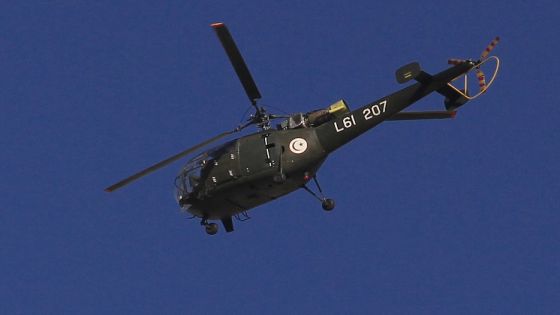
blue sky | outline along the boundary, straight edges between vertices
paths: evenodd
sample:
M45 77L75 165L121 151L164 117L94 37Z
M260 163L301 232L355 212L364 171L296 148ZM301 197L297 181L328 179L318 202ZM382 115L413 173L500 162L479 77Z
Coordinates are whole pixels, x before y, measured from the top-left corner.
M553 1L393 2L354 1L344 2L205 1L98 1L32 1L0 3L0 124L2 153L0 157L0 314L122 313L149 314L288 314L384 313L389 314L553 314L560 306L559 160L557 31L558 5ZM452 121L386 122L332 155L318 174L325 192L337 202L336 210L326 214L312 197L301 191L250 211L251 220L236 224L236 232L208 237L197 222L180 213L173 197L173 178L181 166L179 162L111 195L102 189L117 180L218 133L236 127L249 103L209 23L226 22L247 62L263 96L262 104L275 111L295 112L323 108L343 97L353 109L399 89L393 74L399 66L418 60L428 73L443 70L449 57L476 58L494 35L503 38L495 51L504 65L494 86L482 97L466 105ZM415 109L443 109L442 97L433 95L415 105Z

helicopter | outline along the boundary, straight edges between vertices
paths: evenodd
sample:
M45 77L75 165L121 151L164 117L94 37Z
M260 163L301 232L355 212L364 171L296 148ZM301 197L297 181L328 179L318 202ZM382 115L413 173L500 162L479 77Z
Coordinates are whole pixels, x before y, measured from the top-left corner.
M434 75L424 72L416 61L398 68L395 75L397 82L403 84L413 80L415 83L354 110L350 109L344 100L340 100L325 108L288 115L271 114L257 102L262 97L250 72L225 23L213 23L211 25L223 47L255 111L247 121L232 130L224 132L153 165L106 188L106 192L112 192L146 175L169 165L210 144L253 125L257 125L258 131L226 142L197 155L184 165L175 179L176 199L181 209L200 219L200 223L208 234L213 235L218 232L218 224L210 221L221 221L226 232L234 231L233 218L243 221L249 219L247 211L303 188L320 202L324 210L331 211L336 206L333 199L325 197L317 178L317 171L330 154L384 121L438 119L454 118L458 108L485 93L496 77L501 61L490 53L499 41L497 36L485 49L478 60L448 59L450 67ZM434 91L444 97L445 110L414 112L403 110ZM478 91L471 95L467 76L474 71L478 82ZM489 82L480 66L491 61L494 69ZM462 88L455 87L460 78L464 78ZM283 120L275 126L271 124L278 119ZM309 187L312 181L316 190Z

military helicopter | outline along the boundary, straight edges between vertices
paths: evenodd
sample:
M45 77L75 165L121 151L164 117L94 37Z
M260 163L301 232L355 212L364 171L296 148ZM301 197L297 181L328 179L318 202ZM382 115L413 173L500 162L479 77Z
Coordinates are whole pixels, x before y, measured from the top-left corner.
M351 111L345 101L341 100L325 108L303 113L296 113L287 116L271 114L257 103L261 95L245 62L228 29L224 23L215 23L210 25L217 35L255 111L245 123L230 131L224 132L149 167L106 188L106 192L112 192L148 174L164 167L222 138L238 132L251 125L256 125L259 131L221 144L198 155L186 163L175 179L176 197L179 206L194 217L201 219L200 223L211 236L217 233L218 225L209 220L220 220L227 232L234 231L233 218L243 221L249 218L248 210L281 197L299 189L304 189L321 202L323 210L330 211L336 206L334 200L324 196L316 175L322 164L331 153L384 121L393 120L443 119L455 117L457 109L473 99L485 93L496 77L500 63L497 57L489 55L499 41L497 36L484 51L478 60L449 59L451 67L434 75L424 72L416 61L396 70L396 78L399 83L405 83L415 79L415 83L355 110ZM444 97L445 111L403 112L408 106L436 91ZM468 73L476 72L479 89L473 96L469 94ZM487 84L481 66L491 61L494 68L491 78ZM453 82L464 77L463 88L457 88ZM278 119L284 119L273 128L271 122ZM309 187L310 181L316 185L316 192Z

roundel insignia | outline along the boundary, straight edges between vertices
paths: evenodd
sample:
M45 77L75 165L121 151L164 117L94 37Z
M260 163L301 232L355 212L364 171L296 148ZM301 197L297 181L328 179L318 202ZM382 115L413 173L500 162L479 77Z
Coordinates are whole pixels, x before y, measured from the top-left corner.
M301 138L295 138L290 142L289 147L290 151L296 154L300 154L306 151L307 147L307 142L305 139Z

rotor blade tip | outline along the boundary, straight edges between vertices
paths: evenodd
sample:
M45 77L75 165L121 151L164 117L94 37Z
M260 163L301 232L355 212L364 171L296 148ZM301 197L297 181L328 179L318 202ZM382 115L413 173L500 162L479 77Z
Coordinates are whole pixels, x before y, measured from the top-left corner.
M224 23L220 22L215 22L217 23L213 23L212 22L211 27L216 28L223 27L224 25Z

